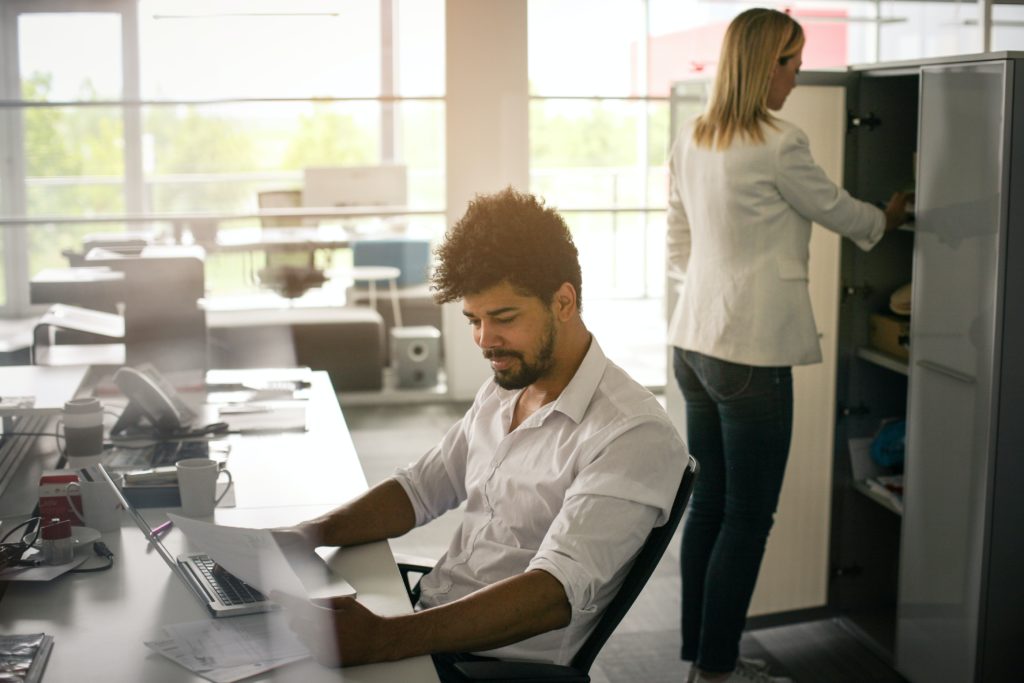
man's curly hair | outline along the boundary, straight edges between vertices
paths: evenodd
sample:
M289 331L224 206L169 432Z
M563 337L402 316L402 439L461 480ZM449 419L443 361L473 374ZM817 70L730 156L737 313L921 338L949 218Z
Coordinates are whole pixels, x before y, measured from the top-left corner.
M465 214L446 234L444 242L435 250L438 262L431 278L431 288L438 303L447 303L478 293L507 281L517 292L537 297L548 305L563 283L568 282L576 289L578 309L582 309L581 290L581 272L577 250L565 221L554 209L546 208L543 202L532 195L518 192L510 187L495 194L477 196L471 201Z

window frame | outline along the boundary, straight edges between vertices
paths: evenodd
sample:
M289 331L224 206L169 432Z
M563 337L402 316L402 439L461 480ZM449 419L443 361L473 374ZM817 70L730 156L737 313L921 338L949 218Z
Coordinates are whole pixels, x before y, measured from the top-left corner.
M381 91L379 96L279 98L272 97L228 98L214 102L206 100L143 100L141 93L141 60L138 1L134 0L0 0L0 150L8 150L0 175L0 195L4 209L1 213L5 219L27 216L27 184L23 111L43 107L105 106L121 108L123 125L124 171L122 181L126 217L142 218L152 210L148 207L143 159L143 109L147 106L173 106L181 104L250 103L290 101L317 102L371 101L381 104L380 152L382 163L394 162L399 154L401 121L395 110L402 101L445 101L445 95L403 97L396 95L399 0L378 0L382 46L381 55ZM32 102L22 99L19 48L18 22L21 15L44 13L100 13L117 14L121 17L122 93L119 99L87 102L73 101ZM6 286L6 300L0 303L0 318L15 318L38 314L42 307L29 304L29 231L34 219L30 218L25 223L0 223L3 252L3 276Z

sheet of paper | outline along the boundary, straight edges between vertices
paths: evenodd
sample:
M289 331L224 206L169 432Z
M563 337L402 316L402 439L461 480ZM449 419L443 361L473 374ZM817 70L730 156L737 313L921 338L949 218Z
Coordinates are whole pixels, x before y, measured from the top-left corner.
M210 556L214 561L245 582L267 595L276 590L298 597L306 597L307 591L268 529L252 529L217 525L169 513L168 518L184 533L191 543Z
M218 406L218 420L227 423L231 432L247 433L293 431L305 431L307 427L306 422L306 401L261 401Z
M197 660L209 668L220 668L309 655L308 649L300 642L289 628L282 612L269 612L226 619L211 619L165 626L164 631Z
M186 668L216 683L231 683L310 656L308 649L300 643L288 627L282 613L265 613L218 620L205 620L165 626L164 637L145 642L148 647Z

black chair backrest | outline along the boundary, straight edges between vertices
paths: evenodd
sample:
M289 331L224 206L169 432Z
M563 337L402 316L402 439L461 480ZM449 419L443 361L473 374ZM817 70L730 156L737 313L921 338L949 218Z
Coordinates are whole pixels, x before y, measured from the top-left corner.
M697 461L690 455L668 519L662 526L653 529L637 555L619 590L600 618L596 627L573 658L570 666L581 672L588 672L598 653L632 605L658 564L678 525L691 494L699 468Z

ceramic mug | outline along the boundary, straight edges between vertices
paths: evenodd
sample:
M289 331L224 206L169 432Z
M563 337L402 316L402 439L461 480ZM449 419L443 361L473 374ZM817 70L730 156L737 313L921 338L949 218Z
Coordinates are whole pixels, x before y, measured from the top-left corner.
M211 517L215 506L220 503L233 484L231 473L225 469L220 469L217 461L204 458L190 458L177 461L176 466L182 512L186 517ZM221 473L228 475L228 485L218 498L216 494L216 482Z
M86 526L95 529L101 533L115 531L121 527L121 506L114 492L106 481L77 481L79 482L68 482L66 496L69 504L79 515ZM120 475L111 475L116 485L120 487Z

